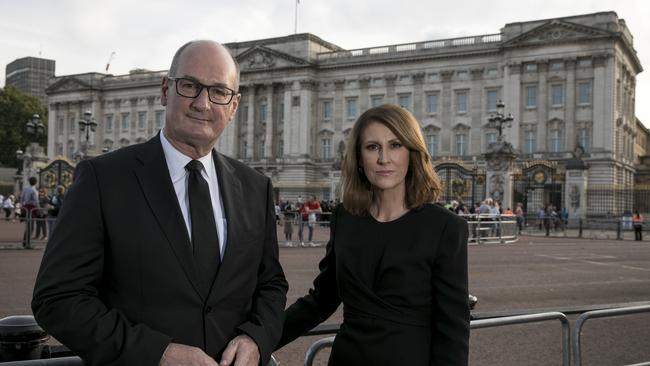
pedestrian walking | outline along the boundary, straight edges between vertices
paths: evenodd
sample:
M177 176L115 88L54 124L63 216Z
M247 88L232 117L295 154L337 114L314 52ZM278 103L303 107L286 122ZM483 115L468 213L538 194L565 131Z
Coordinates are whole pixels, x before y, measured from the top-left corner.
M21 217L25 217L25 229L23 237L22 245L24 249L32 249L30 242L31 236L33 229L33 217L38 204L38 193L35 187L37 182L36 177L31 177L28 179L29 185L24 188L21 195L21 205L22 209L21 213Z
M643 222L644 218L643 217L639 212L638 210L635 210L633 215L632 218L633 225L635 233L635 240L638 241L642 241L642 236Z
M14 195L10 195L6 198L5 198L2 204L3 209L5 213L5 219L6 221L10 221L15 208L14 204L15 200L15 196Z

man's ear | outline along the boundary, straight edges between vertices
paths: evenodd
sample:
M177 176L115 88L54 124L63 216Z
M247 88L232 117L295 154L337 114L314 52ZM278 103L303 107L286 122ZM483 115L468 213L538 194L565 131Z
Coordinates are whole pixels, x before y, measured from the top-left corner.
M165 75L162 79L161 84L161 94L160 98L162 107L167 105L167 94L169 87L168 85L169 81L168 79Z
M231 110L230 111L230 116L229 120L232 120L234 117L237 111L239 103L240 103L241 95L240 93L237 93L233 98L230 105Z

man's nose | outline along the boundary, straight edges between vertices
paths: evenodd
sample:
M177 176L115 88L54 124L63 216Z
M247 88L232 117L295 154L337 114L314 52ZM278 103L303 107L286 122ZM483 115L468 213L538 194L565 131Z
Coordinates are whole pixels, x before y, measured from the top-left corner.
M191 105L197 110L202 111L208 110L210 106L210 102L208 94L208 90L206 88L202 88L200 92L194 99Z

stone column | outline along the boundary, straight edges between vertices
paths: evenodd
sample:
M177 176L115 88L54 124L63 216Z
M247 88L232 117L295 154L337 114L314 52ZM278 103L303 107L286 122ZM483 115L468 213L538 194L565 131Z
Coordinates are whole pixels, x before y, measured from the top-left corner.
M413 88L413 96L412 94L413 102L413 114L416 116L417 120L421 122L425 115L426 115L425 110L423 105L424 103L423 81L425 76L425 72L417 72L412 74Z
M387 74L389 75L385 75L386 95L386 101L384 102L389 103L396 104L397 102L396 92L395 87L395 82L397 78L397 74Z
M344 123L347 117L346 117L344 112L345 108L345 100L343 95L343 91L345 83L345 79L338 79L334 81L335 94L333 102L333 116L334 128L335 132L342 132Z
M56 124L57 119L59 115L59 103L49 103L48 114L48 124L47 137L48 135L47 147L48 155L49 159L53 159L56 155L55 146L56 146L56 142L59 137Z
M593 62L594 73L593 90L593 120L592 124L593 128L593 137L592 146L597 147L601 147L605 151L613 151L613 135L616 127L614 124L614 104L616 100L614 78L607 80L607 59L604 55L603 57L594 57Z
M566 78L565 120L564 133L564 150L573 150L576 144L575 132L576 114L576 91L577 85L575 79L575 73L576 59L571 59L569 60L565 60Z
M264 154L266 159L268 160L272 159L274 155L273 146L274 127L273 112L273 97L274 87L272 83L265 84L267 95L267 101L266 106L267 104L266 133L265 139Z
M315 88L314 80L308 79L300 81L300 107L299 109L298 150L300 157L309 158L312 154L311 148L312 136L312 110L313 92Z
M369 94L368 89L370 81L370 77L364 76L359 78L358 82L359 84L359 115L369 108Z
M547 123L549 119L548 110L549 100L549 96L547 92L548 88L547 74L548 64L547 62L540 62L537 64L538 70L538 92L539 90L537 109L538 113L537 124L537 151L544 153L547 153Z
M468 146L467 151L469 155L476 155L484 152L482 146L484 130L482 127L487 119L487 105L481 101L487 100L486 96L485 82L483 78L484 68L480 68L474 68L470 69L470 73L472 80L472 86L468 91L468 111L467 115L470 116L470 127L467 144ZM453 145L453 136L452 143Z
M509 110L504 113L512 113L514 118L512 128L504 130L504 134L507 134L507 140L510 141L515 149L520 149L520 126L522 114L521 101L521 63L514 63L507 66L508 82L503 84L505 85L503 92L502 100L505 101L506 107Z
M295 150L296 142L294 141L295 131L294 120L292 110L293 112L292 99L292 91L293 81L288 81L284 83L284 118L283 127L284 155L285 161L288 159L293 159L295 156Z
M454 155L452 147L453 143L453 134L452 127L453 123L452 119L455 114L455 107L453 103L453 100L451 80L454 73L454 70L441 70L440 74L442 81L442 89L440 94L439 107L441 110L440 117L440 121L442 121L442 128L440 132L440 151L441 155Z
M254 157L255 137L254 133L255 129L255 111L256 97L256 85L253 84L248 87L248 116L247 120L246 147L246 158L252 160Z

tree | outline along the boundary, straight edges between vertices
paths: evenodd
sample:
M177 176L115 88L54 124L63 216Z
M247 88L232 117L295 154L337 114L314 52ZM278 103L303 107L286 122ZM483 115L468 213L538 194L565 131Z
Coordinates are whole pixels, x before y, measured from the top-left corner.
M47 107L37 98L19 91L13 86L10 85L0 90L0 166L11 167L18 167L18 162L16 156L16 150L20 149L24 150L28 143L35 142L45 145L47 141ZM26 128L26 122L32 118L33 114L39 114L41 121L46 127L43 135L36 137L27 133Z

